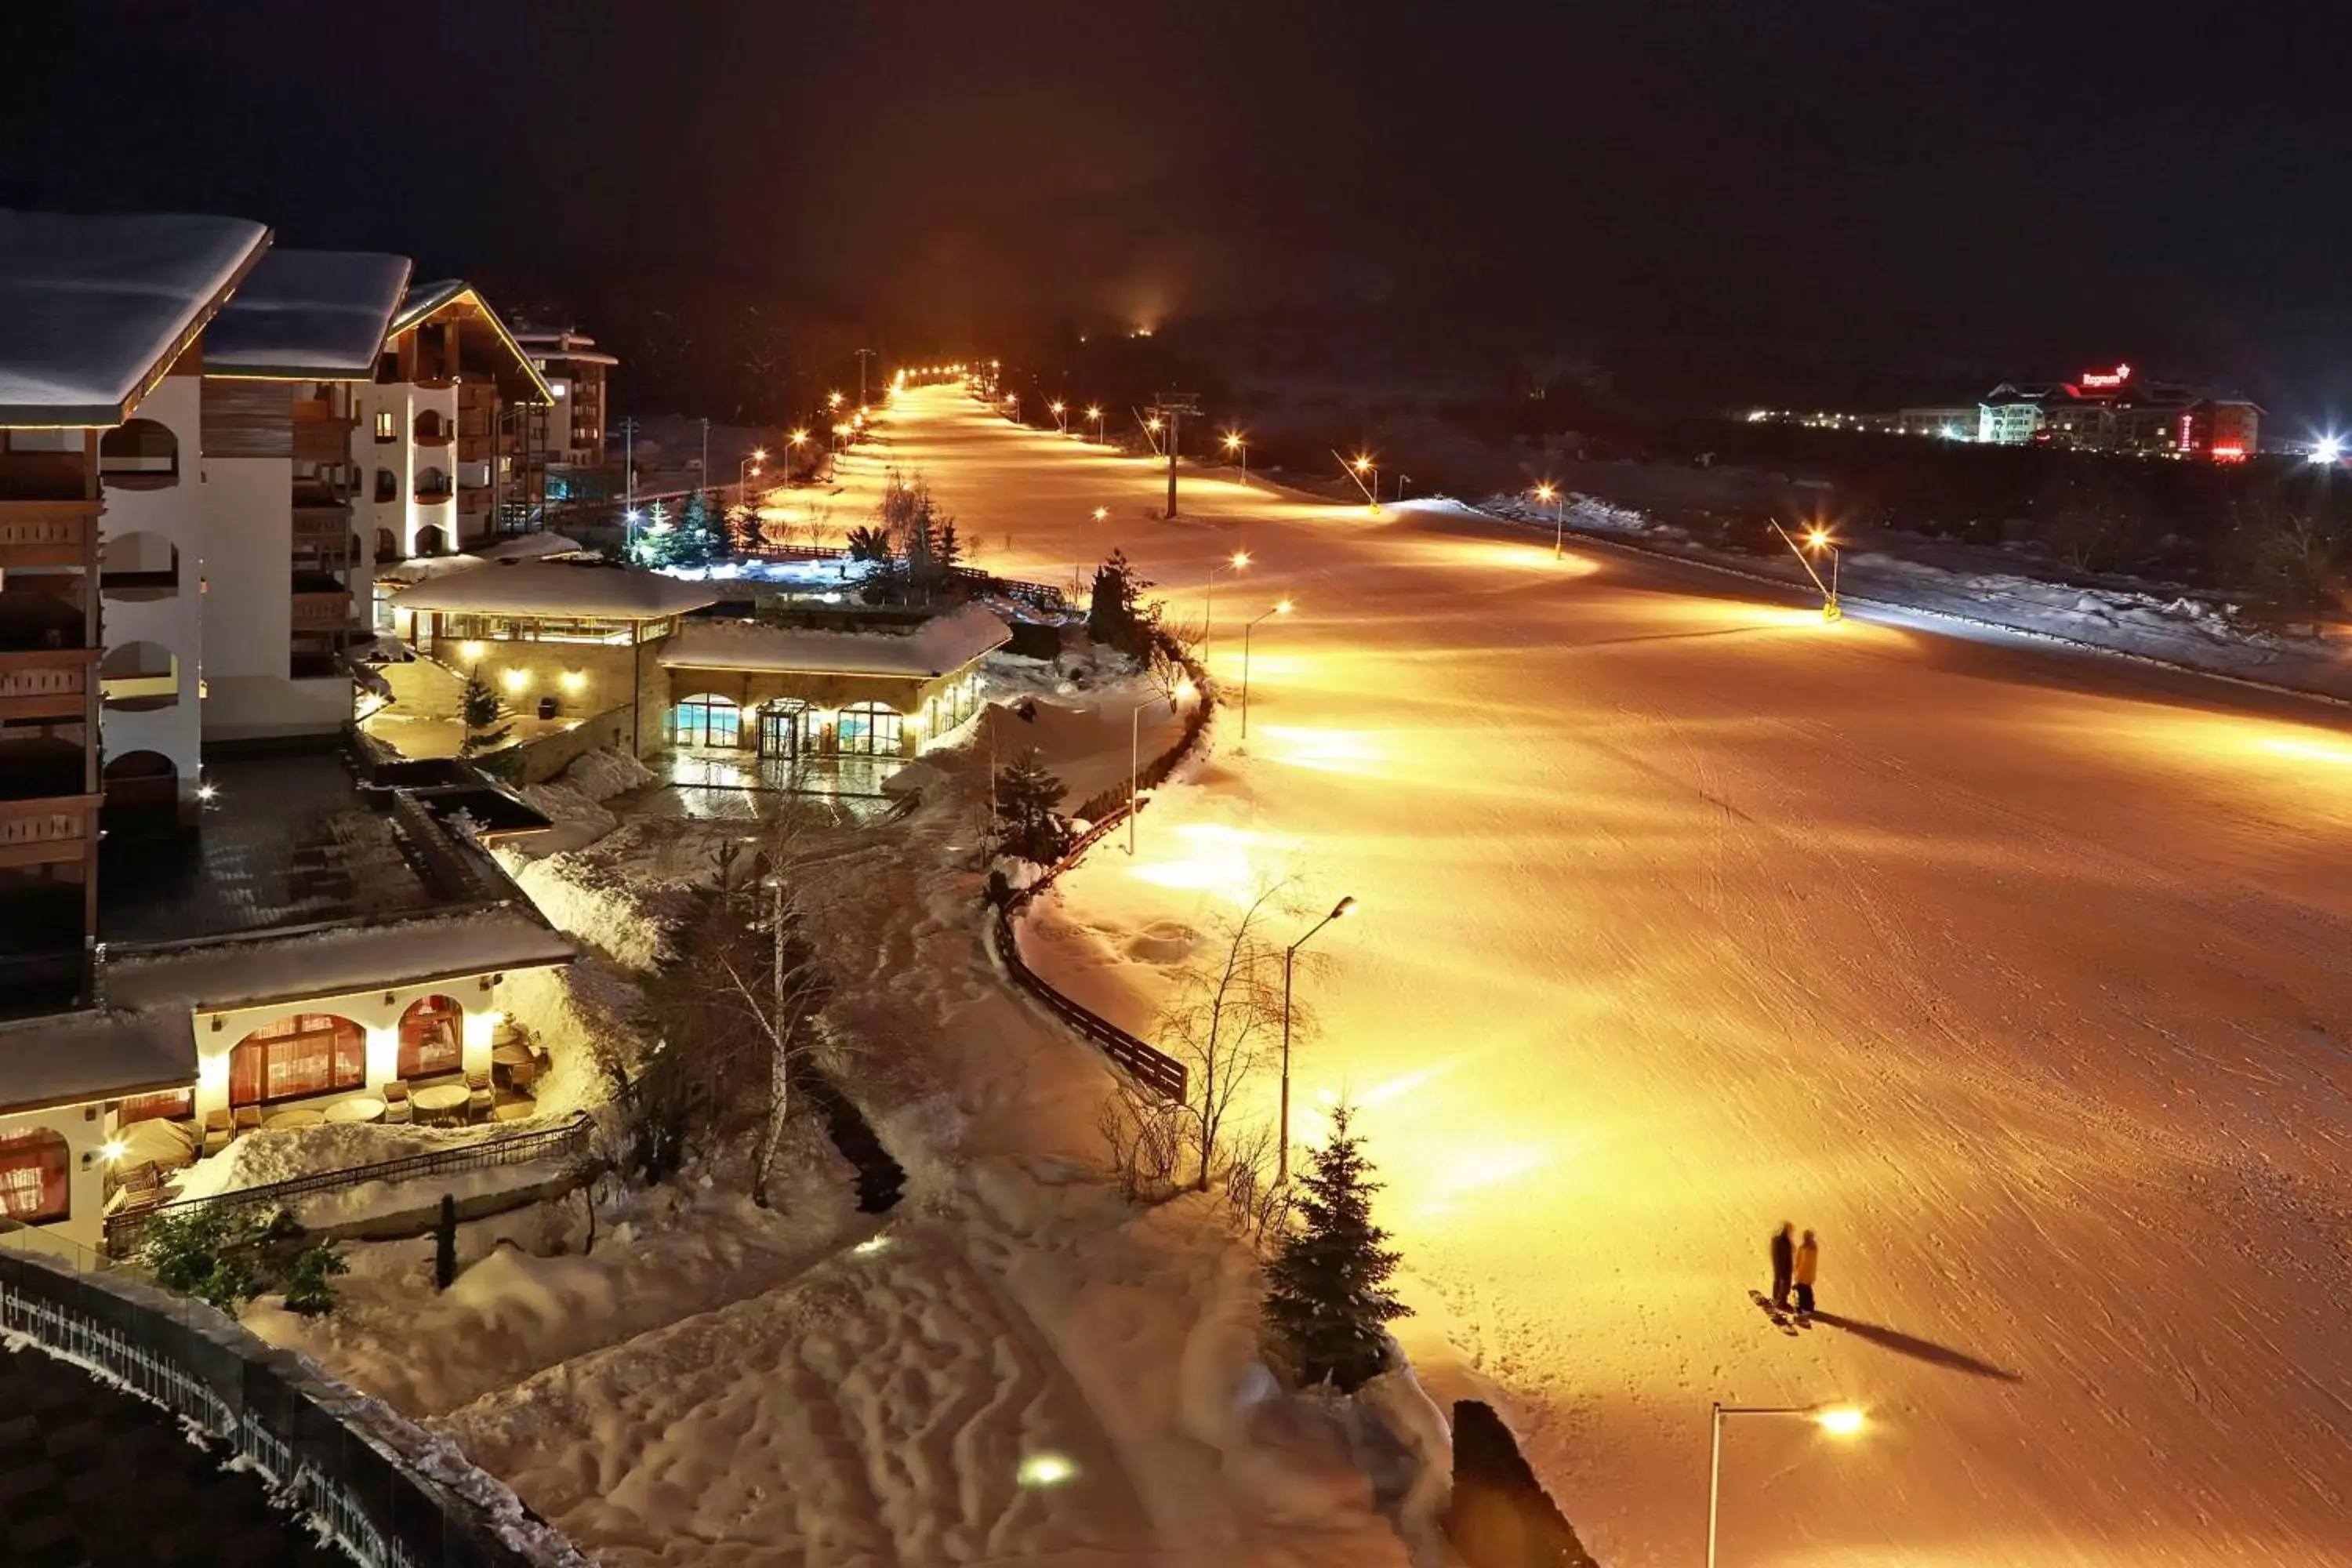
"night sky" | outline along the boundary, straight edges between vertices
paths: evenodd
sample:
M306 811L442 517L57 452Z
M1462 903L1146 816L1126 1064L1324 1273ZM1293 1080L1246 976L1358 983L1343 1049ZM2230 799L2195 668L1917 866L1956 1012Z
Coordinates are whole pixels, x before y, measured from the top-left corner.
M2242 385L2295 416L2321 415L2352 335L2352 223L2343 194L2345 13L2312 5L1702 4L1013 4L936 0L881 4L401 3L65 3L11 11L9 91L0 95L0 198L22 205L227 211L271 222L284 244L383 248L562 304L610 336L634 342L652 310L746 305L925 353L1101 317L1177 322L1227 312L1389 310L1569 351L1634 342L1864 363L1922 392L1997 363L2028 375L2127 358L2157 373Z

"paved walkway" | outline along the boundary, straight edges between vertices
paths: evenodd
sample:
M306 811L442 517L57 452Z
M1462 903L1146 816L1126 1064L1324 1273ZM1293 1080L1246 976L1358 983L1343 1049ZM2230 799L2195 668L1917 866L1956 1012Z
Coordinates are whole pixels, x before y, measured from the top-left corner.
M177 1564L250 1568L299 1568L348 1563L339 1552L319 1547L290 1518L271 1506L259 1477L221 1468L222 1450L208 1454L185 1439L171 1415L37 1350L0 1352L0 1560L17 1568L166 1568Z

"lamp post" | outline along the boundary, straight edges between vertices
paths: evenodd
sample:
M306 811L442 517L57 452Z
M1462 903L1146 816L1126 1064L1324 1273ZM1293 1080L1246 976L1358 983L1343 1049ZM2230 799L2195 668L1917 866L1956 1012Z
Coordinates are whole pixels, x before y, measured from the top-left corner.
M749 487L751 479L759 475L769 455L765 447L755 447L750 455L739 461L739 505L751 505Z
M1159 456L1161 450L1158 437L1163 425L1161 418L1156 414L1145 418L1144 425L1155 457Z
M1245 623L1244 636L1244 659L1242 681L1242 709L1240 739L1245 741L1247 732L1249 702L1250 639L1255 626L1273 616L1289 614L1293 607L1291 602L1285 599L1267 611Z
M1057 434L1066 437L1066 404L1057 400L1049 404L1049 410L1056 419Z
M1096 429L1096 443L1102 444L1104 437L1104 411L1100 405L1089 405L1086 412L1086 418L1092 423Z
M785 458L783 479L787 486L792 482L798 453L810 438L810 431L803 426L792 431L787 437L790 449Z
M1196 692L1190 680L1186 679L1179 682L1171 693L1163 698L1150 699L1138 704L1131 711L1130 785L1127 822L1128 831L1128 853L1132 857L1136 852L1136 820L1139 800L1139 721L1141 713L1161 700L1166 700L1172 715L1178 701L1191 698Z
M1284 983L1277 1173L1277 1186L1286 1183L1288 1152L1290 1142L1290 1104L1293 968L1296 952L1329 923L1350 914L1357 905L1353 896L1343 897L1328 914L1297 942L1286 947L1284 957Z
M1237 458L1240 466L1242 478L1241 481L1245 488L1248 484L1247 454L1246 440L1239 431L1228 431L1222 438L1225 450Z
M1851 1436L1861 1431L1866 1421L1863 1410L1850 1405L1822 1404L1806 1406L1738 1406L1714 1403L1711 1419L1711 1458L1706 1568L1716 1568L1723 1430L1727 1419L1736 1416L1790 1417L1810 1420L1833 1436Z
M1245 551L1237 551L1226 563L1213 567L1209 573L1204 595L1204 623L1202 634L1202 666L1206 668L1213 624L1213 587L1216 575L1223 572L1239 570L1250 564L1252 559Z
M1365 454L1345 461L1342 466L1365 495L1370 510L1375 514L1379 511L1377 467L1370 456Z
M1564 545L1564 515L1561 494L1556 486L1546 480L1538 484L1533 492L1537 500L1552 504L1555 511L1555 560L1562 559Z

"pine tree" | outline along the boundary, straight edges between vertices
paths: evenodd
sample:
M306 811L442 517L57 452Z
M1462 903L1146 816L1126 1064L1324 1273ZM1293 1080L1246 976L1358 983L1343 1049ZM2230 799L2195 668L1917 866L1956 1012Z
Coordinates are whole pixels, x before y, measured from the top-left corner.
M677 527L669 538L665 564L680 567L700 567L709 565L719 552L719 545L708 493L699 489L690 492Z
M663 502L656 501L648 509L644 525L636 533L634 549L635 564L651 569L657 569L672 563L676 542L676 529Z
M1027 749L996 773L995 794L1004 848L1011 853L1042 864L1051 864L1066 852L1070 834L1054 809L1066 794L1066 786L1046 768L1035 748Z
M1141 594L1153 584L1139 576L1120 550L1116 548L1096 572L1087 623L1088 637L1093 640L1140 658L1147 651L1157 618L1157 608L1142 605Z
M1333 1110L1330 1136L1312 1155L1297 1205L1301 1223L1269 1267L1265 1317L1308 1384L1329 1379L1343 1392L1352 1391L1382 1369L1385 1357L1385 1323L1408 1312L1386 1287L1399 1262L1399 1254L1383 1247L1389 1234L1370 1220L1370 1194L1381 1189L1350 1127L1350 1111L1344 1103Z
M941 521L934 544L934 558L937 569L943 578L950 576L961 561L961 543L953 517L949 515Z
M493 749L505 742L511 731L511 723L501 723L507 713L503 703L477 670L468 672L461 700L465 733L460 754L470 757Z

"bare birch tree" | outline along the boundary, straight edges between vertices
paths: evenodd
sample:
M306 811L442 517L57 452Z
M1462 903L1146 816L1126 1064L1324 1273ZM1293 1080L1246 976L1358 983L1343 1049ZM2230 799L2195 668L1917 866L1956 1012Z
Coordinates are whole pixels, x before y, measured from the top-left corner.
M1197 1156L1196 1189L1205 1190L1222 1158L1227 1119L1250 1087L1277 1068L1284 1015L1283 948L1271 933L1276 919L1288 910L1293 884L1286 879L1267 885L1237 914L1219 919L1210 930L1214 941L1207 959L1184 970L1160 1012L1156 1031L1160 1047L1187 1066L1190 1116ZM1294 1043L1308 1031L1306 1009L1294 1005L1289 1015Z

